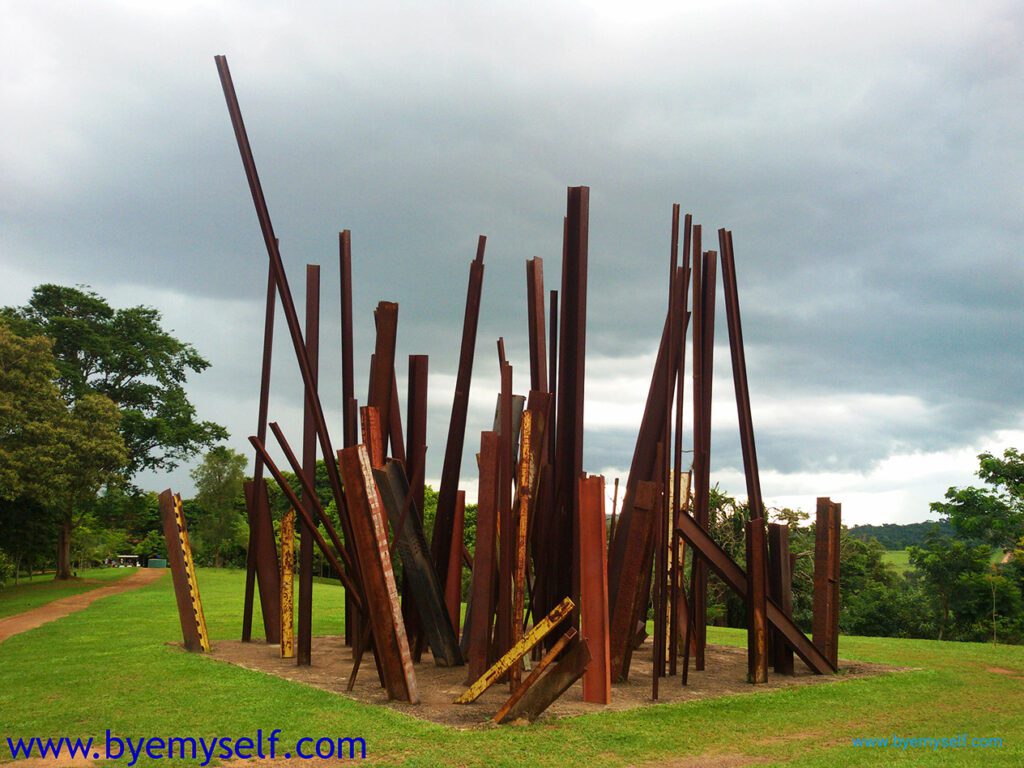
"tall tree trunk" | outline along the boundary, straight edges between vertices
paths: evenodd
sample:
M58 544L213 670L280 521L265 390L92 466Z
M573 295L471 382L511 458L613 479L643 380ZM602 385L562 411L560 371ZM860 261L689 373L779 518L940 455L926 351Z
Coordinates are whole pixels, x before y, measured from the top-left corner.
M19 573L23 557L20 553L15 560L14 575L14 587L18 586L19 582Z
M69 512L62 521L58 540L56 570L55 579L60 580L70 579L72 575L71 570L71 561L70 552L72 528L72 518Z

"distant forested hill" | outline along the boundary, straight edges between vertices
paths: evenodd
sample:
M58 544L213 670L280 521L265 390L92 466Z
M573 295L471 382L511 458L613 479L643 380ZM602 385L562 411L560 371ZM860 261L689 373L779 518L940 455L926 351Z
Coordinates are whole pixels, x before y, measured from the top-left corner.
M901 550L911 545L923 545L925 535L936 525L944 534L953 535L952 526L946 522L921 522L908 524L859 525L849 528L849 534L864 541L874 537L888 550Z

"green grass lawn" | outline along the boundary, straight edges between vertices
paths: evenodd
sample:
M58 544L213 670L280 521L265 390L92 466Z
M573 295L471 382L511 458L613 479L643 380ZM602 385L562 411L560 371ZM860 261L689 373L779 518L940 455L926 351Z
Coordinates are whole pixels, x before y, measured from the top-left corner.
M18 586L14 586L12 581L7 583L0 591L0 618L33 609L57 599L89 591L109 584L134 572L132 568L99 568L97 569L84 569L78 572L78 578L66 581L55 581L51 574L35 576L32 581L22 579Z
M903 574L908 572L913 569L909 561L909 555L907 550L886 550L882 557L883 562L890 564L895 568L898 573Z
M913 570L913 566L909 563L909 554L907 550L886 550L882 557L883 562L893 565L897 572L901 574L907 573ZM1003 556L1003 552L994 549L990 559L992 563L999 563Z
M459 731L276 678L188 654L168 643L181 641L170 577L149 586L96 602L89 609L0 643L0 763L9 758L3 736L102 736L107 728L118 736L243 736L280 727L286 745L302 736L362 736L374 763L416 766L705 765L724 755L758 760L757 765L840 766L918 765L979 765L1018 766L1024 764L1024 647L847 637L841 639L842 657L913 668L903 672L764 693L656 706L630 712L600 713L531 725ZM209 630L214 640L239 637L244 572L200 570L199 579ZM851 737L949 736L967 732L972 736L1001 736L1003 749L926 751L855 748ZM341 630L342 589L324 584L316 584L314 633L336 633ZM745 645L743 631L710 628L711 642Z

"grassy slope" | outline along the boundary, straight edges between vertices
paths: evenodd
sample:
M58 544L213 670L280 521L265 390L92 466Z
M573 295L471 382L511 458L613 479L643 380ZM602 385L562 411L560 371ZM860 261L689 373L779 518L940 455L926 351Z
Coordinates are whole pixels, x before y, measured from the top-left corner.
M55 581L51 575L36 576L31 582L23 579L16 588L11 581L0 591L0 618L23 612L41 606L54 600L85 592L109 584L134 572L134 569L104 568L106 569L86 569L79 572L79 578L66 581Z
M841 653L846 657L911 667L913 671L757 695L660 706L624 713L601 713L530 726L457 731L179 651L166 643L181 639L169 577L149 587L100 601L86 611L6 641L0 647L0 736L102 736L106 727L120 735L248 735L258 728L281 728L291 742L301 736L364 736L374 762L420 766L623 765L662 764L671 756L741 754L764 759L765 763L811 766L904 765L1024 765L1024 721L1017 706L1024 698L1024 648L864 638L842 638ZM243 574L205 570L199 574L209 628L214 639L238 636ZM1007 746L1002 750L926 752L860 749L849 746L854 736L940 736L961 733L1003 737ZM315 633L337 632L341 621L341 589L317 584ZM712 642L745 644L742 631L712 629ZM0 745L0 763L6 758L6 744ZM1013 674L990 672L996 666Z

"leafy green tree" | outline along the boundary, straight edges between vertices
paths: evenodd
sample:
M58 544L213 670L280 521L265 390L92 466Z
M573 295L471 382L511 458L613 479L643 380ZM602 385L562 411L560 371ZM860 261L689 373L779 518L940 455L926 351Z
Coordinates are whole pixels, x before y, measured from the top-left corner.
M57 371L51 351L52 344L47 338L22 338L14 334L7 323L0 320L0 499L11 501L18 499L41 502L53 502L55 487L50 478L60 465L65 449L61 442L61 426L67 410L56 383Z
M205 454L203 462L190 473L198 491L194 502L202 506L205 513L194 528L204 548L212 552L215 567L221 567L225 551L242 543L245 526L245 521L240 503L248 457L225 446L216 446Z
M142 469L171 469L203 449L227 437L226 429L212 422L197 420L195 410L185 394L184 385L190 372L200 373L210 365L191 345L178 340L161 327L161 315L155 308L140 306L115 310L99 295L82 288L47 284L35 288L27 306L5 308L2 312L17 333L24 336L46 335L52 339L60 389L70 403L90 393L102 394L114 402L121 411L120 429L128 452L125 475L130 476Z
M59 528L57 555L57 578L69 578L71 574L71 539L76 513L104 485L119 476L128 459L123 440L118 430L120 415L115 404L103 394L88 391L67 405L56 385L59 373L46 338L18 338L5 322L0 322L0 482L0 498L23 503L34 501L56 511Z
M988 452L980 454L978 476L988 487L949 488L945 495L945 501L932 503L931 510L949 520L960 537L985 541L1004 552L1012 552L1024 535L1024 457L1015 448L1007 448L1000 459Z
M940 618L937 639L942 640L949 625L951 602L960 587L969 581L971 577L984 574L989 565L990 549L988 545L973 545L966 541L945 536L936 531L927 537L925 547L908 547L909 561L922 575L938 601Z
M103 486L123 478L123 469L129 457L119 429L120 415L116 405L104 395L88 393L77 399L68 411L62 433L65 453L59 470L52 478L56 491L56 508L59 512L60 526L58 538L56 579L66 579L71 577L71 549L72 537L78 514L87 509Z

